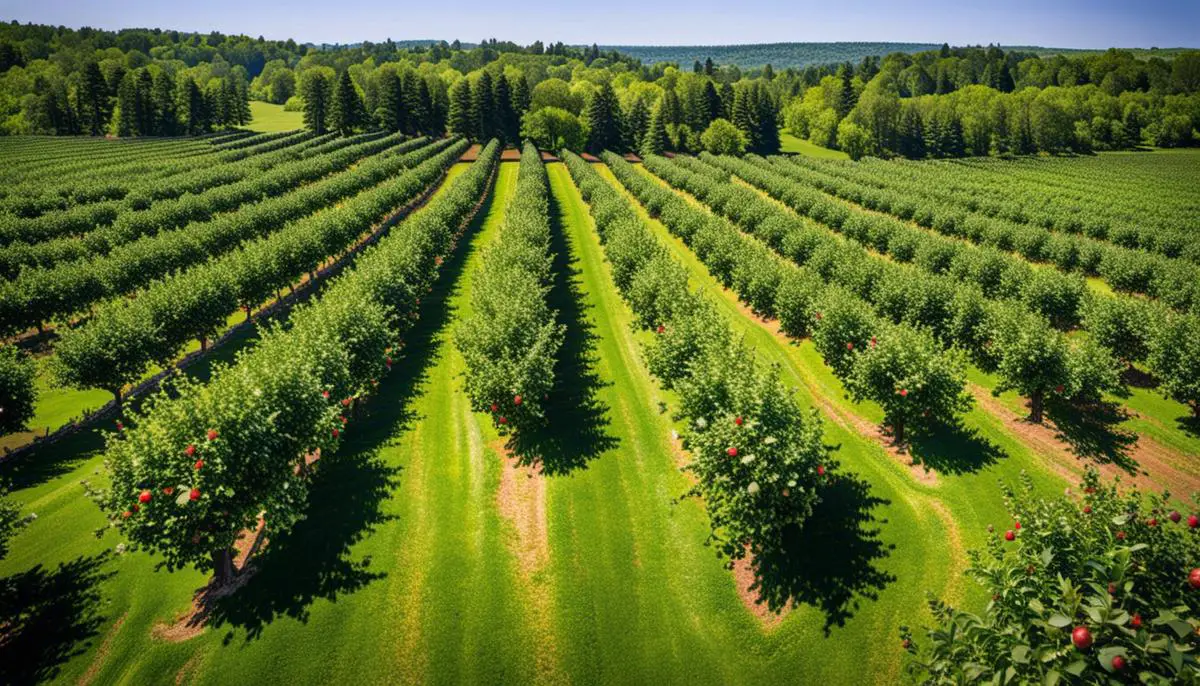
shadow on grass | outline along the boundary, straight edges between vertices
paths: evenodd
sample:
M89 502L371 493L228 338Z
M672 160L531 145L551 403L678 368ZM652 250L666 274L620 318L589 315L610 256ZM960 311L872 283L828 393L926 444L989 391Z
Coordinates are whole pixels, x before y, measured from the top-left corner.
M889 501L872 496L867 482L851 475L839 474L830 478L821 495L821 500L803 525L785 533L784 551L755 556L753 565L756 581L750 590L758 592L758 602L765 602L770 609L778 611L792 602L817 607L825 614L825 631L827 636L833 626L843 626L859 607L863 599L876 600L880 591L896 580L896 576L878 569L878 562L889 555L894 546L882 543L873 510Z
M1059 438L1067 443L1075 454L1102 463L1111 463L1132 474L1137 472L1137 462L1130 457L1129 452L1139 439L1135 433L1119 428L1119 424L1128 418L1128 414L1119 404L1112 402L1076 403L1054 400L1046 402L1046 414L1055 424Z
M383 512L381 507L399 485L400 467L386 462L380 454L384 446L420 419L411 406L424 390L428 373L448 343L447 333L453 314L448 303L459 283L471 249L461 245L473 235L491 203L490 197L467 232L459 239L460 247L446 260L431 293L422 298L418 323L404 335L405 344L392 373L382 380L377 394L364 406L357 408L338 452L317 462L304 519L289 531L273 537L266 548L252 561L256 572L240 590L215 602L206 619L210 626L245 629L247 642L261 637L268 624L282 615L307 622L314 599L336 600L340 596L353 593L386 576L384 572L371 569L371 556L352 559L352 548L382 524L395 518ZM235 633L232 629L224 637L225 643L233 642Z
M0 580L0 684L33 684L55 679L62 664L84 652L104 621L98 612L101 600L99 584L114 573L101 570L109 558L108 552L89 557L81 557L52 569L38 566Z
M596 397L596 392L605 385L594 371L596 359L594 326L587 318L578 270L565 233L562 209L552 193L550 197L552 268L553 279L548 297L549 306L558 310L559 320L565 327L564 340L555 365L555 383L546 412L546 425L538 430L526 432L510 440L509 447L523 464L538 464L545 475L566 474L584 467L592 459L617 445L619 441L605 430L609 423L605 406Z
M911 455L922 464L940 473L949 474L971 474L1008 456L1001 448L980 434L979 429L969 428L959 421L937 425L929 429L914 433L910 438L908 449Z
M1176 419L1176 423L1179 429L1189 434L1194 437L1200 438L1200 416L1193 414L1191 415L1181 416Z

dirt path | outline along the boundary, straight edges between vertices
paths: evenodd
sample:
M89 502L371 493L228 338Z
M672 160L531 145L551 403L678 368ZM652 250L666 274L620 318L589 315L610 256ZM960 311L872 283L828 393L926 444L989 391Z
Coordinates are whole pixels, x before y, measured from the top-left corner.
M488 446L500 456L502 464L500 484L496 494L497 504L501 515L514 525L516 533L515 551L518 559L521 573L526 576L531 576L544 568L549 558L549 548L546 513L546 485L540 469L535 465L522 465L520 460L506 447L504 440L496 440Z

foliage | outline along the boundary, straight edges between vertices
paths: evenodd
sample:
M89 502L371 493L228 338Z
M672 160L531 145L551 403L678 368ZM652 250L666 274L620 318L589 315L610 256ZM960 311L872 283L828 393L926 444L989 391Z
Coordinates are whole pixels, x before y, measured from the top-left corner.
M588 132L584 123L576 116L566 110L555 107L546 107L526 113L522 120L521 135L532 141L541 149L555 150L562 149L582 149L588 139Z
M1150 342L1148 361L1149 368L1159 380L1163 394L1191 407L1194 416L1200 417L1200 319L1194 316L1175 316L1169 318L1158 328Z
M29 421L34 415L36 396L36 367L32 358L17 347L12 345L0 346L0 436L25 429Z
M958 610L940 601L930 601L936 625L927 631L928 646L914 639L907 627L902 627L902 639L912 655L906 669L915 680L927 683L1114 683L1128 680L1151 684L1191 683L1200 678L1200 668L1194 656L1200 624L1195 586L1188 576L1200 554L1195 530L1169 507L1167 493L1144 496L1135 490L1119 493L1116 483L1102 483L1093 469L1084 477L1082 501L1070 496L1047 497L1036 494L1031 479L1023 476L1019 489L1005 487L1004 494L1014 522L1002 522L983 548L970 551L968 574L992 597L982 616Z
M565 329L547 303L550 276L549 189L547 175L536 146L527 142L522 152L516 187L497 240L487 247L473 281L471 296L472 313L455 331L455 341L466 362L466 391L476 411L487 411L502 432L520 431L543 422L550 393L555 386L554 367Z
M738 128L726 119L718 118L713 121L701 135L701 142L705 150L713 154L740 154L745 151L747 143L746 135Z

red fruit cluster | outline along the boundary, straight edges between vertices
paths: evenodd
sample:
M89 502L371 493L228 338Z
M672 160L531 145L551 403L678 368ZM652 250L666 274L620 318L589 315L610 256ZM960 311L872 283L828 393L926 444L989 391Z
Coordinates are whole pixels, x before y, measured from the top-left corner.
M736 417L734 421L736 426L742 426L744 421L742 417L738 416L739 417Z
M729 446L726 451L727 455L731 457L736 457L738 453L737 447Z

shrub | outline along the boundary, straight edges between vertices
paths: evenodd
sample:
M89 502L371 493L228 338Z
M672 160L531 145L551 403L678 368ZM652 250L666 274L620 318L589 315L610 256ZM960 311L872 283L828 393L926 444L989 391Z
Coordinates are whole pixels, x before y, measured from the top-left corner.
M0 435L24 430L34 415L36 396L36 367L32 358L16 347L11 345L0 347Z

